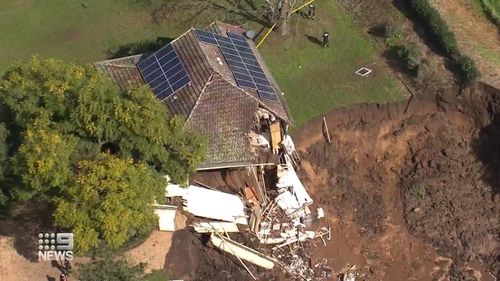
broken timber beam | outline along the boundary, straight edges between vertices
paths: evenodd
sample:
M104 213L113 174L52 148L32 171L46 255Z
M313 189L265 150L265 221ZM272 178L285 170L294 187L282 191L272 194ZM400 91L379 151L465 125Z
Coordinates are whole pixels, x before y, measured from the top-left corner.
M210 239L214 246L222 250L223 251L234 255L240 259L245 260L266 269L272 269L274 266L274 260L266 256L259 252L239 243L232 240L216 234L211 234Z
M331 140L328 127L326 120L325 116L324 118L323 116L323 131L326 137L329 144L331 144Z

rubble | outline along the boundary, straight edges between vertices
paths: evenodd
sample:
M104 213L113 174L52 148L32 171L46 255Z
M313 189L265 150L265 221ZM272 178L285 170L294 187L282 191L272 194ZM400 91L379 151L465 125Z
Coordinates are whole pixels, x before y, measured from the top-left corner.
M232 240L215 233L210 236L210 241L218 248L226 252L234 255L242 259L253 263L266 269L271 269L274 267L274 263L273 259L262 254L246 246Z
M192 224L193 229L198 233L231 233L240 232L240 228L239 230L237 223L223 222L212 221L210 222L196 222Z
M167 186L166 193L167 197L182 197L183 209L196 217L195 221L191 224L195 232L210 234L210 241L213 246L236 257L255 280L254 274L249 270L244 261L250 262L266 269L272 269L276 264L280 265L282 271L296 278L307 280L319 280L324 279L331 275L331 270L322 265L310 265L310 259L303 250L301 244L314 239L320 239L326 246L326 241L331 239L331 229L326 227L314 229L317 221L325 216L323 208L317 208L317 212L313 213L309 208L313 201L295 171L299 158L291 137L285 134L281 137L279 124L271 123L270 128L270 137L263 134L251 134L248 139L256 145L271 146L273 153L279 153L278 144L281 145L280 164L271 167L267 166L260 166L255 169L249 168L256 180L253 184L241 187L239 194L231 194L219 191L205 184L201 187L190 185L186 188L171 184ZM256 238L257 245L245 245L230 238L229 234L236 235L245 235L245 233Z
M166 197L176 197L180 196L183 200L184 210L196 216L232 222L247 225L247 215L245 214L243 201L239 197L235 195L191 185L186 188L181 187L178 185L168 184L166 188Z

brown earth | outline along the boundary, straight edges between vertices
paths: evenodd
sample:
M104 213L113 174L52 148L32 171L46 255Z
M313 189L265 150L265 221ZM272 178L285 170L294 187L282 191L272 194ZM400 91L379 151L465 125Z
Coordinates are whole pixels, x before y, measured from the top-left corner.
M335 110L326 115L332 142L328 145L322 133L322 119L313 120L298 131L294 138L302 156L300 175L315 201L315 205L325 207L326 217L320 224L332 226L332 239L324 246L319 240L310 244L311 263L316 264L325 261L336 272L355 264L362 280L492 280L500 274L500 188L498 175L500 154L500 124L497 117L500 107L500 92L482 83L467 89L425 90L411 101L384 105L364 104ZM175 278L187 280L252 280L236 259L205 245L206 238L196 236L187 230L174 234L172 247L166 259L166 270ZM198 176L198 180L213 187L238 186L238 178L228 174L207 173ZM267 273L249 265L258 280L292 280L276 271Z
M498 176L499 128L495 117L500 105L498 98L499 91L483 84L463 91L455 89L430 93L413 99L405 115L406 102L383 105L360 105L333 111L326 116L333 143L327 144L321 132L322 120L314 120L302 128L294 138L303 155L302 177L318 204L326 208L328 220L334 231L333 239L327 247L318 247L315 253L317 259L327 258L334 270L339 270L347 264L357 264L366 280L494 280L487 270L498 277L500 270L500 239L499 235L500 199Z
M21 281L46 280L58 280L61 266L56 261L38 261L37 251L37 233L42 232L57 232L51 225L50 215L47 211L47 207L43 204L35 204L23 204L12 207L12 218L8 219L0 219L0 281L8 281L12 280ZM129 263L133 265L141 263L147 263L146 268L146 272L163 269L165 258L169 250L173 233L154 230L148 238L139 245L125 252L124 255ZM90 257L75 257L72 266L75 273L78 269L80 264L90 263L94 260ZM181 228L185 227L185 216L177 216L176 221L176 227ZM70 277L71 280L77 280L74 273Z

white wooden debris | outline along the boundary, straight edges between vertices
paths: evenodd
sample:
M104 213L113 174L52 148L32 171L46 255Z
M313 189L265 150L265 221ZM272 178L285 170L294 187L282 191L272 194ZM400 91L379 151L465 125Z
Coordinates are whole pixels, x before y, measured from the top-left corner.
M181 187L178 185L168 184L166 190L166 197L174 197L179 196L183 198L184 210L196 216L208 218L241 224L247 225L247 217L244 210L244 204L238 196L231 194L191 185L185 188Z
M278 205L289 215L291 215L313 203L313 201L307 192L305 188L298 177L294 169L289 156L285 155L286 163L285 167L281 167L281 171L279 171L278 178L278 182L276 185L280 193L275 200Z
M210 239L214 246L226 252L236 256L241 259L252 263L266 269L272 269L274 266L274 262L271 258L264 255L263 254L243 245L232 240L221 236L212 234Z
M176 212L177 208L176 206L166 205L153 205L155 208L154 212L158 216L159 222L159 230L162 231L175 231L176 229L175 224Z
M196 222L192 225L195 231L199 233L229 233L240 232L236 223L224 222L218 222L212 221L214 222Z

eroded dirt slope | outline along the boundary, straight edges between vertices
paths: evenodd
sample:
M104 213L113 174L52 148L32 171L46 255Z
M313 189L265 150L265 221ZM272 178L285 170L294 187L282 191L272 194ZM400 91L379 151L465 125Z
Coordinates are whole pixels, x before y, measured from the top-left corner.
M360 275L357 281L368 280L400 281L407 280L479 280L493 281L500 271L500 196L499 192L500 150L500 121L496 118L500 108L500 92L482 83L467 89L425 90L408 105L407 101L385 105L365 104L334 110L326 116L332 143L327 143L322 132L322 119L313 120L296 133L295 141L302 155L300 176L315 201L314 205L325 209L326 217L318 223L332 227L332 239L324 245L318 239L309 244L312 265L324 262L333 270L332 276L355 264ZM187 280L251 280L238 261L205 244L207 239L186 230L174 234L172 247L166 259L166 268L173 278L183 278ZM241 177L207 173L200 181L217 187L240 185ZM277 271L268 272L249 265L258 280L291 280Z
M499 107L497 90L484 85L478 85L466 90L451 89L445 91L428 90L426 95L414 99L405 114L406 102L386 105L360 105L331 112L327 117L332 143L328 145L321 133L321 120L313 120L295 136L303 155L302 175L317 203L326 207L329 221L334 230L333 241L325 247L316 247L315 259L327 258L334 269L339 270L347 264L357 264L365 280L493 280L490 274L499 275L500 240L499 235L500 200L497 173L499 139L495 117Z

